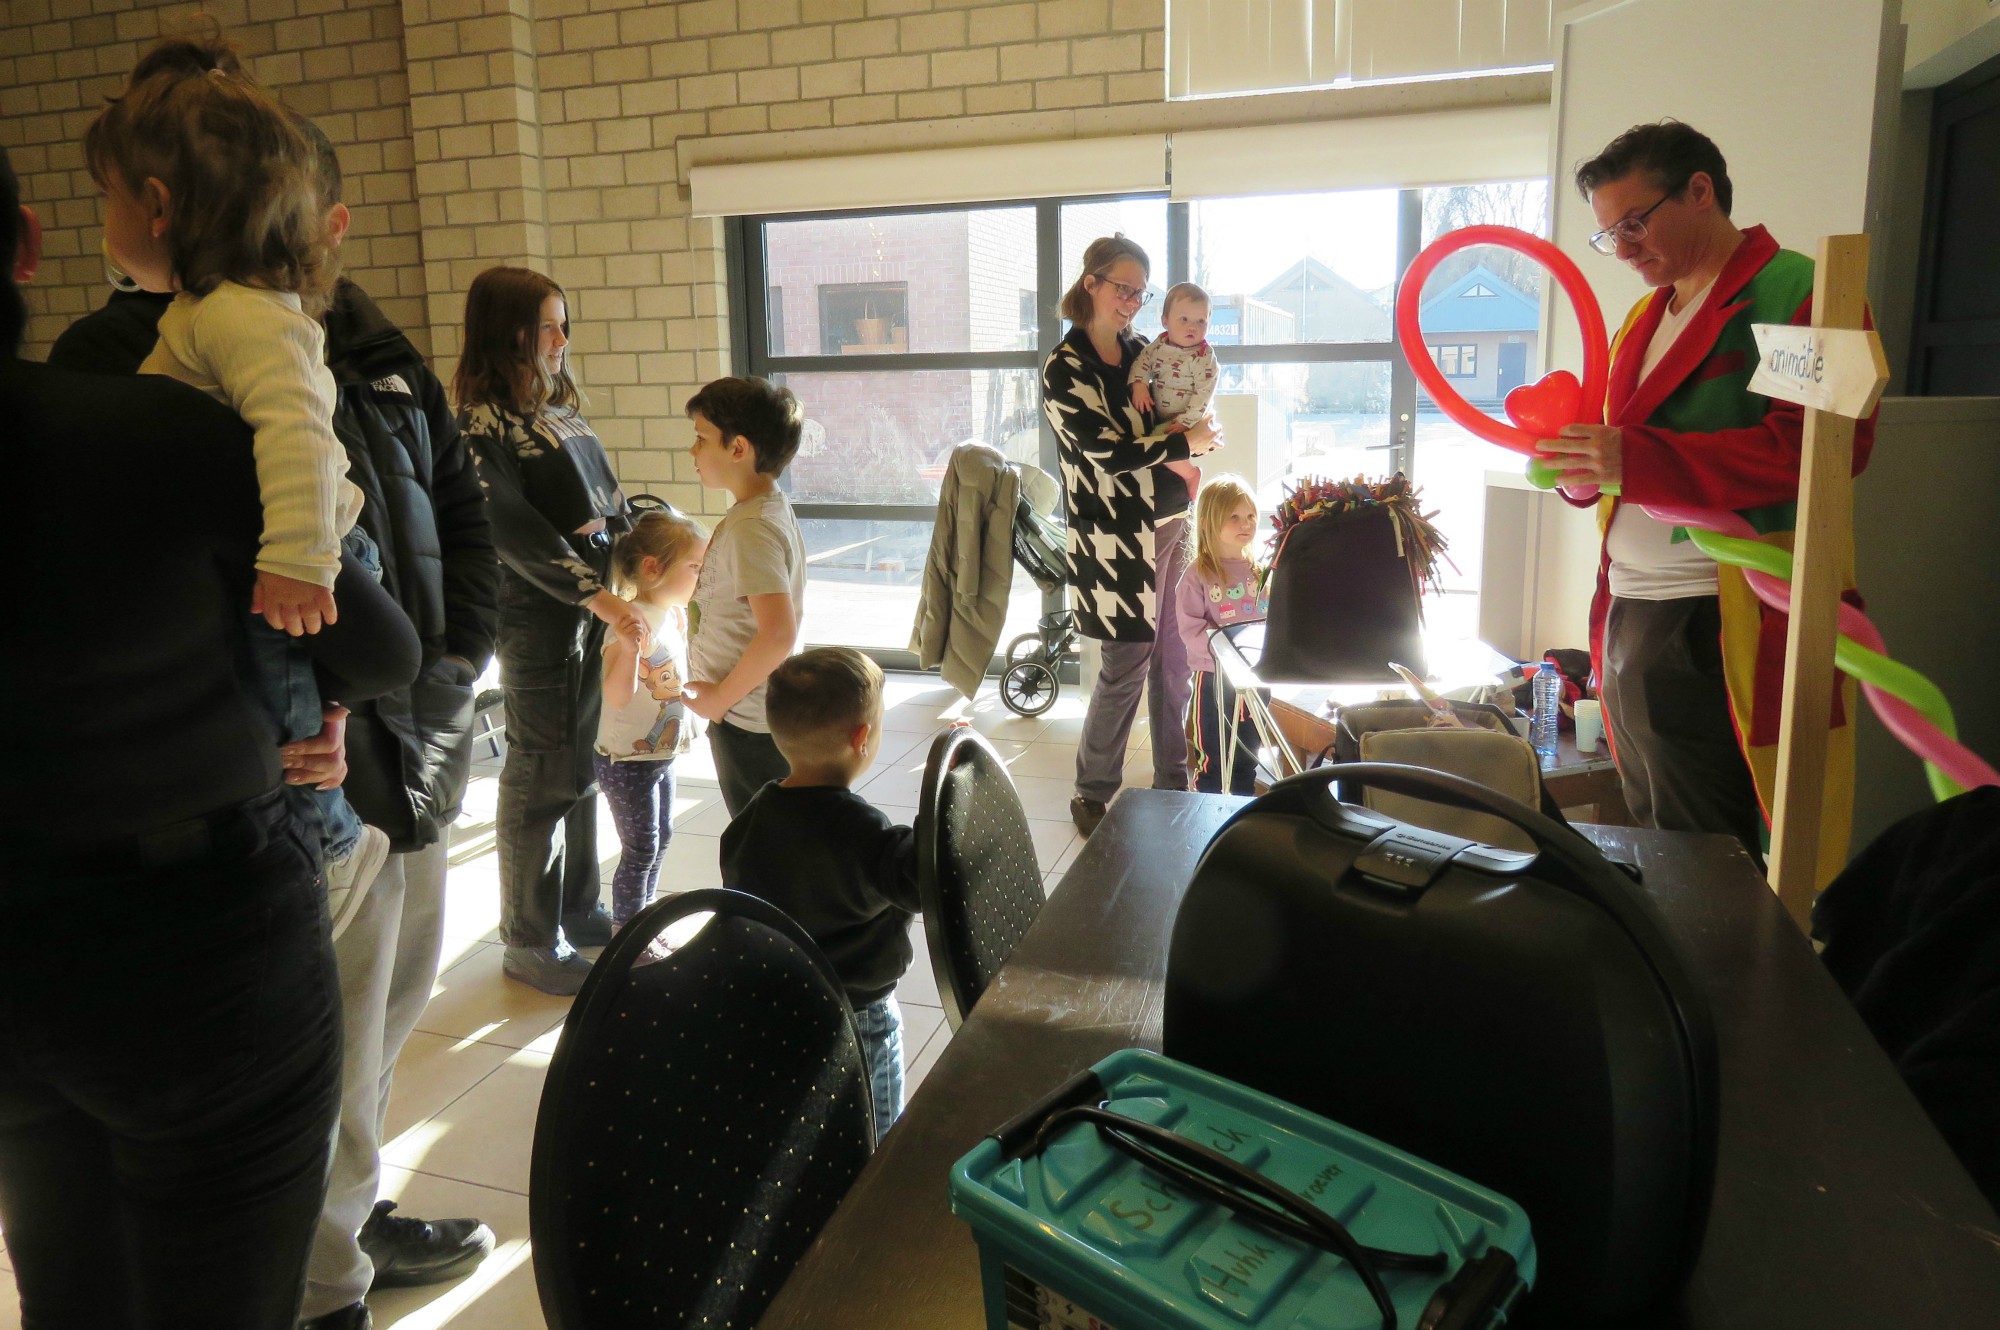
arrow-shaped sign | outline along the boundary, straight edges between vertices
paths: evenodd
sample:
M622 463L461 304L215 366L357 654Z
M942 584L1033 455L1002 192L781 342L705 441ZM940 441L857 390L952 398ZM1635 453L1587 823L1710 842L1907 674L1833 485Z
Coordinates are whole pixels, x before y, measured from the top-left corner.
M1759 365L1748 386L1750 391L1852 419L1864 418L1872 412L1889 378L1888 364L1879 338L1873 330L1765 324L1752 325L1760 355Z

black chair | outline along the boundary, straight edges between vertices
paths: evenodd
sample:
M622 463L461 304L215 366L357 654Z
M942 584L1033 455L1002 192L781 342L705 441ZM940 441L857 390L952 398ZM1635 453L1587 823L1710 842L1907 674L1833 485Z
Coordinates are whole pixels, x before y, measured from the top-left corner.
M726 1328L753 1326L873 1151L873 1119L867 1066L839 980L810 938L775 906L741 893L711 888L663 899L636 916L597 962L577 998L548 1071L534 1136L530 1189L530 1223L537 1288L550 1330L621 1330L635 1326ZM713 916L678 949L667 951L666 929L705 911Z
M1990 1202L2000 1208L2000 990L2000 788L1978 787L1908 816L1880 834L1823 891L1814 906L1812 935L1823 944L1821 958L1936 1126Z
M915 830L918 853L918 883L930 956L945 1016L956 1031L1033 922L1045 899L1033 841L1018 795L1002 759L976 731L962 724L942 733L933 744L924 775Z

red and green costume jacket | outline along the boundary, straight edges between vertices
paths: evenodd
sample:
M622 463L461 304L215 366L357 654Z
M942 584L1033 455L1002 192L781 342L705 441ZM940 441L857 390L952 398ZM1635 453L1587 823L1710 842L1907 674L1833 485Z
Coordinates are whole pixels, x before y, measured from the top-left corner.
M1621 501L1732 510L1748 521L1760 540L1788 550L1792 548L1802 448L1804 408L1753 393L1747 387L1759 361L1753 323L1810 323L1814 260L1781 249L1762 226L1750 227L1690 324L1642 384L1638 373L1672 293L1665 287L1635 305L1613 342L1605 421L1622 429L1622 494L1599 501L1600 528L1606 533ZM1762 604L1748 587L1741 570L1724 564L1718 571L1722 655L1732 717L1768 821L1773 801L1787 619ZM1829 875L1847 860L1854 754L1852 683L1842 677L1835 700L1820 861ZM1604 627L1610 603L1608 550L1603 552L1589 625L1593 663L1602 678ZM1865 468L1875 439L1872 415L1854 433L1854 473Z

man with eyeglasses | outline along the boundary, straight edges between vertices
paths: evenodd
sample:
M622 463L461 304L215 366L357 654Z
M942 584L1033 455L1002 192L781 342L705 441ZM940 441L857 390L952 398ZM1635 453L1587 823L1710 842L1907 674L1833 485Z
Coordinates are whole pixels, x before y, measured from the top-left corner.
M1629 808L1642 826L1735 834L1753 853L1761 851L1774 789L1786 619L1762 608L1738 569L1709 561L1680 529L1651 519L1643 504L1738 511L1767 543L1790 549L1795 523L1804 410L1748 390L1759 358L1752 323L1810 323L1814 263L1802 254L1782 249L1761 225L1739 229L1731 219L1732 187L1722 155L1711 140L1682 122L1636 125L1576 169L1575 180L1601 228L1590 239L1594 250L1627 263L1653 290L1632 309L1614 341L1605 425L1571 425L1541 451L1564 471L1566 486L1617 486L1618 497L1568 498L1581 506L1597 501L1605 540L1591 623L1592 656ZM1829 871L1845 861L1853 775L1852 685L1843 683L1835 700L1822 842ZM1855 472L1865 467L1873 442L1873 418L1855 430Z

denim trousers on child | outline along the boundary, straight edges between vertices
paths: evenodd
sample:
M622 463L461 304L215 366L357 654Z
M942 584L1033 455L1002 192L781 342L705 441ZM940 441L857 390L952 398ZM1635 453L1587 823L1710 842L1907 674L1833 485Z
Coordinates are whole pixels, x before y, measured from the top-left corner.
M1206 793L1223 793L1226 773L1228 794L1253 795L1257 760L1255 748L1256 730L1234 688L1221 676L1208 670L1194 673L1193 730L1190 760L1196 771L1195 790ZM1232 735L1234 739L1233 762L1228 751Z
M322 700L307 642L272 627L261 617L252 618L249 645L252 674L264 693L261 699L283 740L286 744L318 735L324 725ZM325 863L342 859L354 851L362 834L362 823L341 790L288 785L283 788L294 815L305 830L308 843ZM343 538L343 548L380 581L381 561L377 545L357 526Z
M892 994L877 1001L855 1008L854 1017L861 1047L869 1068L874 1107L876 1140L878 1144L900 1115L903 1105L905 1073L902 1018L895 998Z
M747 730L725 720L709 724L708 735L724 805L733 819L767 783L787 778L791 768L769 733Z
M611 918L620 927L655 899L665 851L672 834L671 821L675 789L672 759L615 760L601 753L595 756L596 777L611 811L622 851L613 879Z

